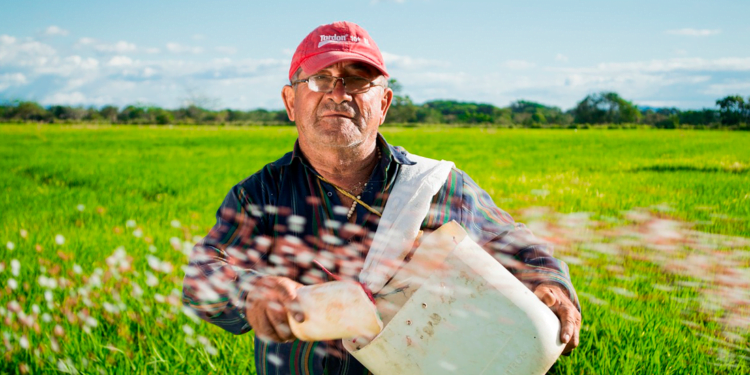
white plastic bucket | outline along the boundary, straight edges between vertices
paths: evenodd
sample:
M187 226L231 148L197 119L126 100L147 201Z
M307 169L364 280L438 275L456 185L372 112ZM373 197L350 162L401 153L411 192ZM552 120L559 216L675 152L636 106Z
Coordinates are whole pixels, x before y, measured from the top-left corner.
M465 232L457 223L453 222L441 227L439 242L426 239L414 254L414 258L432 255L439 258L446 253L445 245L435 246L436 242L450 245L442 267L435 268L427 278L402 270L388 283L401 284L395 293L376 299L385 326L378 336L364 346L362 341L343 340L345 348L359 361L374 374L544 374L562 353L564 346L559 340L560 324L554 313L495 259L467 236ZM389 316L380 309L387 301L393 314Z

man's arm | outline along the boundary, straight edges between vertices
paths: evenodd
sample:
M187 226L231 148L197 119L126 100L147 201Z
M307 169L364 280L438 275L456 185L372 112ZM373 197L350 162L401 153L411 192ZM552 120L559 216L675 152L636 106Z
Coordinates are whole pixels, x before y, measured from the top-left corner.
M242 334L248 332L251 328L246 318L244 308L250 282L259 275L251 266L264 255L270 241L261 236L260 228L262 215L253 215L247 211L249 201L241 186L237 185L228 194L217 212L215 225L203 241L194 247L186 272L183 285L183 304L192 309L203 319L234 334Z
M283 276L264 275L256 270L264 270L272 239L264 235L264 215L259 209L265 205L255 204L241 185L237 185L228 194L218 211L216 224L202 242L193 248L183 285L183 304L192 309L203 319L237 335L245 333L253 329L259 338L282 342L294 339L288 324L287 311L293 312L296 320L303 321L304 317L296 302L296 290L303 285Z

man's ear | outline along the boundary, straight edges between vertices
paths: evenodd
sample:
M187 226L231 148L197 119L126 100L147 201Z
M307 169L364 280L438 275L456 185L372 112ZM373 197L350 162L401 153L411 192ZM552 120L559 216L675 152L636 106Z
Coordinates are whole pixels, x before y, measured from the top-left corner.
M382 115L380 121L381 126L384 122L387 114L388 109L389 109L392 102L393 96L393 91L389 88L385 87L384 90L383 96L381 100L381 111Z
M285 85L282 89L281 95L286 109L287 115L290 121L295 122L294 113L294 108L295 92L294 88L290 85Z

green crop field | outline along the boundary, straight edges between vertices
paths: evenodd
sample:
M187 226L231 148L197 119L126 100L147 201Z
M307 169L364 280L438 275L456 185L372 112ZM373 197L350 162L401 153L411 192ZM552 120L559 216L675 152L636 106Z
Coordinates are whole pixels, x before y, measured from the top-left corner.
M215 212L230 187L291 149L297 132L292 127L179 127L0 125L0 336L0 373L254 373L252 334L233 336L184 312L180 299L186 254L213 224ZM452 160L488 191L498 205L555 245L556 255L568 262L584 310L580 346L570 357L562 357L552 371L558 374L746 374L750 367L750 132L623 130L523 130L434 128L382 128L388 141L425 156Z

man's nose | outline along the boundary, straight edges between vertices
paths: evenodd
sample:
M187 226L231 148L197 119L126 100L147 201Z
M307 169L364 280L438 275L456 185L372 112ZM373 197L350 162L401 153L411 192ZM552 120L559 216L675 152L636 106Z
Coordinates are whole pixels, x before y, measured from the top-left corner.
M347 94L345 88L344 82L342 78L337 78L334 82L332 91L328 94L335 103L342 103L346 101L351 101L352 99L351 94Z

